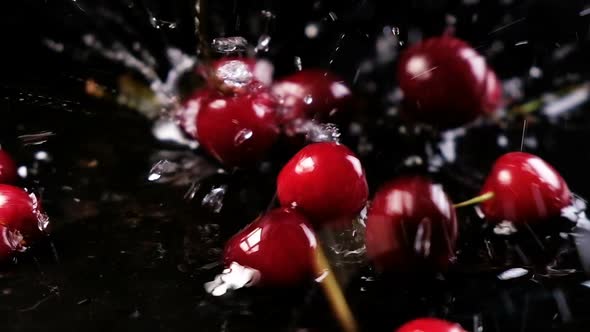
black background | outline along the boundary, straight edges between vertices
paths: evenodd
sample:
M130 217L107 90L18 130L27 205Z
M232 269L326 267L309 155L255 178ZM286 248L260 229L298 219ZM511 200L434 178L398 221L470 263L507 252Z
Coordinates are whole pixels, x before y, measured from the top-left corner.
M161 76L168 70L164 51L170 45L193 55L201 42L194 34L194 4L188 1L93 1L20 0L0 3L0 142L28 167L30 176L20 183L41 193L52 220L53 235L0 270L0 328L5 331L124 331L263 331L334 330L336 326L317 286L307 285L295 290L246 290L221 298L213 298L204 293L202 285L221 270L216 266L224 240L267 207L273 197L274 177L288 152L273 154L270 169L207 176L193 201L182 199L189 183L183 178L198 178L199 170L186 170L181 179L163 186L145 181L152 163L163 158L200 162L213 169L218 166L201 154L155 142L150 133L150 122L132 110L87 96L83 91L86 77L114 87L116 78L126 69L85 50L80 37L89 32L104 41L141 42L158 60ZM388 105L386 95L395 86L393 61L353 81L359 64L375 57L375 43L385 26L399 27L401 40L407 43L410 31L419 31L424 37L443 33L450 15L456 19L455 32L483 53L502 79L518 77L524 85L525 98L518 103L587 79L589 64L589 17L579 13L590 5L584 0L558 1L353 1L349 0L285 1L209 1L205 18L207 45L214 37L242 35L255 45L259 35L265 32L272 36L270 51L264 55L274 61L277 77L294 71L293 56L301 57L304 67L328 67L348 80L366 103L358 120L366 125L374 151L362 157L368 172L372 191L385 180L403 172L395 166L411 153L422 153L424 138L395 134L398 121L381 120ZM581 271L561 277L544 277L541 273L510 281L498 281L496 274L517 263L479 263L468 252L478 253L479 226L473 226L471 212L460 212L464 225L459 268L451 272L444 281L424 277L405 280L391 276L376 278L365 264L355 265L346 282L347 295L364 331L391 331L406 320L427 314L458 321L471 332L479 321L484 331L587 331L590 327L590 290L580 284L587 278ZM586 104L566 118L552 123L540 116L532 118L527 132L538 144L527 148L552 163L562 173L574 192L590 198L588 141L590 137ZM519 148L523 118L517 117L500 124L493 123L474 128L458 143L459 162L434 177L442 181L455 201L473 196L492 162L499 154ZM211 187L222 185L229 187L221 214L200 206L199 201ZM53 132L44 144L27 145L19 135ZM176 29L155 29L150 23L148 14L177 24ZM302 33L309 22L321 24L320 35L313 41ZM64 43L65 51L57 54L43 45L46 38ZM540 252L523 245L528 255L547 262L554 253ZM266 32L260 10L270 10L275 16ZM359 139L349 135L344 125L344 141L354 148ZM533 65L543 70L542 78L532 78L527 74ZM571 45L572 51L557 60L554 52ZM51 161L35 160L37 151L48 151ZM497 134L507 135L509 146L498 147ZM492 49L498 41L504 46L499 52ZM330 11L337 15L335 22L328 18Z

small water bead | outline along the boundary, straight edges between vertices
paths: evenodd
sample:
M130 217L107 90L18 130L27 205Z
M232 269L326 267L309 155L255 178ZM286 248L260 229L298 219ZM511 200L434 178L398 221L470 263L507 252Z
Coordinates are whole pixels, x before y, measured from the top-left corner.
M161 19L157 19L156 17L152 16L150 18L150 23L154 28L159 29L167 29L172 30L176 28L177 27L177 23L172 21L169 21Z
M237 36L232 36L234 37L229 37L215 38L212 43L212 47L216 52L226 54L244 52L247 50L248 44L247 40L243 37Z
M271 39L272 38L268 35L264 34L259 37L257 45L255 48L255 52L268 52Z
M168 178L167 176L175 174L179 168L178 164L171 162L167 160L160 160L152 167L150 171L147 180L153 182L157 181L160 182L167 182Z
M252 138L253 135L253 131L249 129L246 128L241 130L235 135L234 141L235 145L240 145L244 143L248 140Z
M301 134L305 135L307 141L312 142L338 142L341 136L339 128L335 125L330 123L319 123L313 120L301 119L297 119L290 124L287 128L287 135L297 135Z
M209 208L212 212L216 213L220 213L223 207L223 203L228 187L227 185L221 185L212 188L209 193L204 196L201 202L202 206Z
M294 62L295 66L299 72L300 71L304 68L302 66L302 61L301 57L297 56L294 57Z
M509 280L519 278L524 276L528 274L529 272L528 270L521 268L512 268L501 273L496 277L501 280Z
M230 87L240 88L250 83L254 77L250 64L244 61L238 60L232 60L225 62L216 68L215 74L217 78L221 80L224 84Z
M196 140L187 138L175 121L169 118L161 118L155 122L152 128L152 133L154 137L160 141L189 147L191 149L195 149L199 147L199 144ZM192 116L196 117L196 113Z

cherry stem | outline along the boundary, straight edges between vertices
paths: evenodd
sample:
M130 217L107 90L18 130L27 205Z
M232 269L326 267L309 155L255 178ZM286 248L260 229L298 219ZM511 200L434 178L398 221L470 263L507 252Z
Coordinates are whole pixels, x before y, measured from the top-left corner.
M332 270L321 246L319 242L314 251L315 255L315 262L314 266L318 281L322 286L324 293L327 298L338 321L343 331L348 332L355 332L359 331L357 323L347 302L340 286Z
M495 196L494 192L488 192L478 196L477 196L471 199L464 201L460 203L454 204L454 208L459 208L472 205L478 204L487 201L491 199Z

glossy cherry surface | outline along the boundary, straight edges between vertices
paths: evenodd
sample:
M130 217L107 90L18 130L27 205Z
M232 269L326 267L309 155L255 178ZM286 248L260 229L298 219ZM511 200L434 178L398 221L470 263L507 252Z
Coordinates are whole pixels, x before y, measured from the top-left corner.
M265 154L278 138L279 130L276 119L276 104L274 99L267 91L262 91L232 96L226 96L214 91L197 94L200 98L188 101L186 105L192 105L192 109L197 109L196 120L196 138L205 150L226 166L243 166L258 160Z
M46 225L46 221L44 216L40 210L40 205L35 196L31 195L22 189L14 186L4 184L0 184L0 225L4 226L12 230L15 230L21 233L26 237L31 237L39 235L41 231Z
M449 36L441 36L427 39L406 49L400 57L397 76L399 84L404 96L403 114L410 119L440 127L452 127L462 125L471 121L483 114L495 111L501 100L501 87L495 73L486 63L485 59L470 46L462 40Z
M278 208L261 216L229 240L225 246L224 262L227 267L233 262L259 271L261 284L280 286L293 286L313 276L313 254L317 244L315 236L305 216L292 209L286 208Z
M12 183L16 181L17 177L17 171L15 163L10 155L4 150L0 150L0 183Z
M411 321L403 325L395 331L398 332L466 332L459 324L450 322L444 320L433 318L420 318Z
M283 168L279 174L277 182L277 192L280 203L284 206L295 207L311 219L314 224L339 223L344 221L351 222L352 218L364 207L368 196L368 189L364 170L359 159L346 147L340 144L331 142L324 142L309 145L300 150Z
M494 192L493 198L481 204L481 208L487 220L494 222L499 222L506 220L519 224L541 221L551 217L559 216L561 209L569 205L571 201L571 193L564 179L552 166L537 156L522 152L512 152L504 155L497 159L482 188L481 193Z
M413 272L416 268L430 270L445 269L454 255L454 249L457 237L457 221L455 211L452 203L445 193L441 185L434 184L424 177L413 176L400 178L385 184L376 194L369 210L366 226L366 241L367 255L380 271L393 270L407 272Z
M325 70L315 69L308 69L296 73L283 78L274 83L272 87L272 91L281 104L281 115L284 121L289 121L302 118L316 118L320 120L325 120L335 114L340 112L350 106L352 94L350 89L341 78Z
M196 91L188 98L187 98L183 104L183 107L179 108L176 114L176 119L178 122L178 124L185 133L192 138L197 139L197 123L196 125L197 115L204 104L214 92L209 89L201 89Z

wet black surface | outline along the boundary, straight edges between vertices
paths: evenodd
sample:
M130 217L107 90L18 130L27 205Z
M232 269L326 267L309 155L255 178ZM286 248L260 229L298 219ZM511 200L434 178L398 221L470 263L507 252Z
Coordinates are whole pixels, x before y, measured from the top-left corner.
M89 18L70 2L44 3L24 0L21 8L7 8L2 30L8 47L0 89L0 141L29 171L21 184L40 192L52 223L51 236L0 269L0 328L4 331L180 331L333 331L337 327L317 285L306 285L290 290L249 289L218 298L207 295L202 285L220 271L219 258L224 241L272 203L275 174L293 149L280 145L262 170L217 173L218 166L201 153L157 142L151 135L151 122L138 113L106 101L95 100L84 94L85 79L90 77L112 87L122 68L93 58L72 60L69 54L48 52L40 42L41 36L70 42L85 32L110 31L85 22ZM356 80L356 70L362 60L374 57L374 43L385 24L399 26L404 42L416 26L425 35L438 34L445 26L449 12L457 18L457 34L473 43L497 69L503 79L519 77L526 97L513 102L518 105L536 98L541 94L584 82L587 77L588 22L580 12L585 8L582 0L563 3L547 1L462 4L457 1L417 1L404 6L377 1L321 1L315 8L313 2L246 2L235 8L231 1L219 1L211 6L209 35L242 34L254 42L261 31L246 22L263 7L277 13L270 56L275 61L279 73L293 70L293 54L303 57L304 64L326 66L333 58L332 69L344 75L364 101L363 111L353 119L364 127L364 138L353 135L343 123L343 141L361 154L373 193L384 180L409 172L427 172L421 167L409 169L400 165L407 156L416 154L428 160L424 145L438 141L438 136L425 130L415 135L404 133L397 118L384 115L395 103L387 96L393 85L393 63L381 64ZM409 319L428 314L457 321L470 331L586 331L590 329L590 288L581 284L589 278L581 271L576 252L569 240L560 240L556 230L532 229L535 235L551 233L542 250L527 231L511 238L495 237L471 209L460 210L462 228L457 265L443 277L376 276L367 263L340 256L332 260L343 277L348 299L364 331L390 331ZM589 104L584 104L552 122L537 112L528 117L525 150L542 156L562 173L572 190L583 197L590 198L589 155L586 146L590 136ZM511 114L499 121L489 121L468 130L457 142L457 161L430 175L442 182L455 202L475 195L494 159L502 153L520 149L524 116ZM141 4L159 16L180 22L178 30L157 31L122 4L135 3L110 1L107 7L121 14L156 55L165 44L172 44L194 52L188 1L179 3L175 10L152 0ZM152 165L161 159L198 164L167 183L154 183L147 180ZM300 32L310 19L326 25L320 40L307 41ZM201 203L211 188L226 187L222 209ZM509 268L524 266L531 272L524 277L503 281L496 276ZM194 180L201 184L193 199L183 198ZM575 50L556 60L554 53L570 44ZM542 70L544 76L532 79L528 73L533 64ZM339 18L333 25L323 19L332 10ZM488 240L497 255L489 258L483 240ZM563 232L571 227L566 220L555 221ZM496 40L505 44L501 51L492 50ZM48 133L42 140L21 136ZM559 248L563 251L557 264L552 264ZM506 138L507 144L498 146L500 135ZM548 264L564 275L546 270ZM242 18L242 25L236 25L235 14Z

